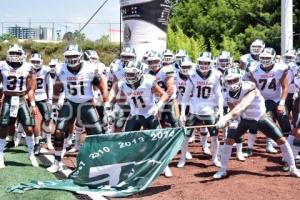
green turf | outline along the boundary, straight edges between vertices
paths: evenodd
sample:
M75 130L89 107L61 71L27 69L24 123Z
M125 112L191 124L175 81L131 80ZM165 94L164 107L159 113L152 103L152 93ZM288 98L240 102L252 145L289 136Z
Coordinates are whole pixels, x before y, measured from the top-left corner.
M47 190L32 190L21 194L15 193L7 193L6 191L7 187L21 183L21 182L26 183L32 180L52 180L56 179L55 176L47 172L45 168L47 166L43 166L36 168L31 166L30 159L29 161L26 147L22 146L13 149L8 152L5 152L5 162L6 168L0 170L0 200L33 200L37 199L38 200L71 200L76 199L74 195L70 192Z

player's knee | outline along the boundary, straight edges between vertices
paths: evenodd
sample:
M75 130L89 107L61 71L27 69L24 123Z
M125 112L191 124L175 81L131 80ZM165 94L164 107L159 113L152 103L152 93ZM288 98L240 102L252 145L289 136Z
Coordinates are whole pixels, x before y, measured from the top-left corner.
M291 125L290 123L287 115L281 115L279 118L279 123L281 128L284 133L286 132L290 132L291 130Z

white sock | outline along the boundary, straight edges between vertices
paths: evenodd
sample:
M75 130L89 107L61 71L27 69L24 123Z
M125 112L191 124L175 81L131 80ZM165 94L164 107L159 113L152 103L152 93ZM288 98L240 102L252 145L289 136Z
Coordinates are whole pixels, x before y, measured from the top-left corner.
M299 146L291 145L291 146L293 153L294 158L296 158L296 155L297 157L300 151L300 147Z
M211 143L212 155L213 159L212 157L213 160L218 156L219 152L219 145L220 147L219 142L217 136L213 136L212 138L211 136Z
M249 134L248 141L248 147L249 149L253 149L254 143L256 139L256 135L258 134Z
M46 134L47 143L51 143L51 134Z
M35 155L34 154L34 146L35 144L33 136L26 136L26 143L28 147L28 152L29 156Z
M236 143L236 148L237 154L240 153L242 154L243 152L242 153L243 143Z
M293 142L295 138L296 137L290 134L287 139L287 140L290 145L291 146L292 146Z
M288 142L283 143L285 144L279 145L282 153L283 160L287 162L290 168L291 167L295 167L295 162L292 150L289 144L288 143Z
M188 149L189 139L189 137L186 137L181 147L181 158L185 159L185 156Z
M4 146L5 148L6 140L5 139L0 139L0 157L3 156Z
M35 144L39 144L39 141L40 137L38 136L34 138L35 142Z
M81 134L83 131L83 129L82 128L78 129L75 125L74 135L75 133L75 146L78 145L79 147L80 143L80 138Z
M221 169L226 170L227 168L228 163L231 156L232 150L232 145L230 145L224 144L222 149L221 158Z
M228 132L228 128L226 126L224 129L223 127L224 139L224 140L227 139Z
M208 143L207 142L208 138L207 135L201 135L200 133L200 136L201 144L203 148L207 148L208 147Z

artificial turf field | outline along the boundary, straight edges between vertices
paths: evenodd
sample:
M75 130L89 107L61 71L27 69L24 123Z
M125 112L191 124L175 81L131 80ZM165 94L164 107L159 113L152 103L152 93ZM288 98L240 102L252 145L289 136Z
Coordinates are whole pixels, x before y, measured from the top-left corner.
M28 159L28 155L26 146L18 146L20 147L13 148L5 152L4 158L6 167L0 170L0 200L36 200L34 199L43 200L73 200L78 199L71 193L57 190L53 191L49 190L32 190L21 194L15 193L7 193L6 190L9 186L15 185L23 182L24 183L30 182L32 180L53 180L57 178L54 175L47 172L46 167L41 162L39 168L32 167L30 160Z

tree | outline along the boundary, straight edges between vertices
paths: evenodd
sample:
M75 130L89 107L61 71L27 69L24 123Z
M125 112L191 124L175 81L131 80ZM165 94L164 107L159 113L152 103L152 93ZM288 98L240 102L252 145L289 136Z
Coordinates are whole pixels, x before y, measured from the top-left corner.
M0 36L0 41L6 41L4 40L11 41L16 40L16 37L9 33L5 33Z

